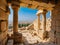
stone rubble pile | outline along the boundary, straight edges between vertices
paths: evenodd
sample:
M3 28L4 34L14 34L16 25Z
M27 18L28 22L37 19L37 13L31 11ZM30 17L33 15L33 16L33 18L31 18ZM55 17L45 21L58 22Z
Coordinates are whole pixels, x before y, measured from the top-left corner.
M30 32L29 30L24 30L19 32L22 33L24 42L25 45L31 45L29 44L34 45L56 45L54 43L50 42L49 43L49 39L45 40L42 40L38 35L34 35L34 33L32 33L33 31ZM37 33L38 33L38 32L37 31Z

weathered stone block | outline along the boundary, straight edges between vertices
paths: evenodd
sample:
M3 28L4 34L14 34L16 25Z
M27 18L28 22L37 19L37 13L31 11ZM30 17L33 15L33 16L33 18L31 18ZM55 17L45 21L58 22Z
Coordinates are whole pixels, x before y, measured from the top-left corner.
M60 45L60 38L57 38L57 45Z
M7 38L7 31L5 31L5 33L4 31L2 35L3 37L2 36L3 40L6 36Z
M7 38L7 31L3 32L1 32L0 35L0 41L2 41L6 36Z
M22 34L20 33L15 33L14 36L14 43L22 43L23 42L22 38Z
M6 29L7 25L5 24L7 24L6 21L5 22L1 22L1 31L6 31Z
M60 32L56 32L56 37L59 38L60 38Z
M6 3L7 5L6 0L0 0L0 8L4 9L5 11L6 7Z
M1 9L0 10L0 20L8 20L8 14L7 16L6 12Z
M60 27L56 27L56 31L59 32L60 32Z
M0 42L1 42L3 38L2 33L1 31L0 33Z
M2 45L6 45L7 39L7 37L5 37L2 42Z
M7 35L5 35L5 32L3 35L3 31L0 35L0 45L5 45L5 44L7 40Z
M49 37L51 42L54 42L54 38L55 34L54 36L54 30L51 30L49 33Z

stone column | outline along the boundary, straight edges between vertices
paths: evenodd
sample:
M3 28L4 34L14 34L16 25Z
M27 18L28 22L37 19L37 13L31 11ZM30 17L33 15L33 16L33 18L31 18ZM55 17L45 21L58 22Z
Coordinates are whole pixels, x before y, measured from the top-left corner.
M48 37L48 32L46 30L46 16L47 10L44 10L43 13L43 26L44 30L43 33L43 38L41 39L47 39Z
M40 30L40 14L37 14L38 24L37 23L38 27L38 30Z
M22 43L22 34L18 32L18 7L19 9L20 5L14 4L12 1L12 5L13 13L13 31L14 41L14 45L18 43Z
M13 32L14 34L18 32L18 7L14 7L13 10Z
M46 15L47 11L44 11L43 14L43 26L45 27L43 27L46 32Z

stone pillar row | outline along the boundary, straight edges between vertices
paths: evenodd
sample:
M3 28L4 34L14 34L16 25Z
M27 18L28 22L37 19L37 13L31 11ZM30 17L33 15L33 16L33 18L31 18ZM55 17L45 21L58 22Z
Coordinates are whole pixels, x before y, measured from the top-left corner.
M43 14L43 27L45 31L46 29L46 16L47 10L43 10L43 12L42 13L38 13L37 15L38 23L38 31L40 28L40 14Z
M42 10L44 11L37 14L38 21L37 26L38 24L37 28L38 26L38 30L40 30L40 14L43 14L43 29L44 27L43 32L39 32L42 34L40 35L41 39L49 38L48 37L48 32L46 30L46 16L47 10Z

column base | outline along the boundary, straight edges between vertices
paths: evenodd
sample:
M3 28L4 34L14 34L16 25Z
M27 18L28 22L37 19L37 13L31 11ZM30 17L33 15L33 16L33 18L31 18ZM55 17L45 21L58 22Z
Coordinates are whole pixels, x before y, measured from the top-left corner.
M49 32L45 31L43 33L43 39L42 37L43 40L48 38L48 33Z
M23 42L22 38L22 34L17 32L17 33L14 34L14 44L21 43Z

